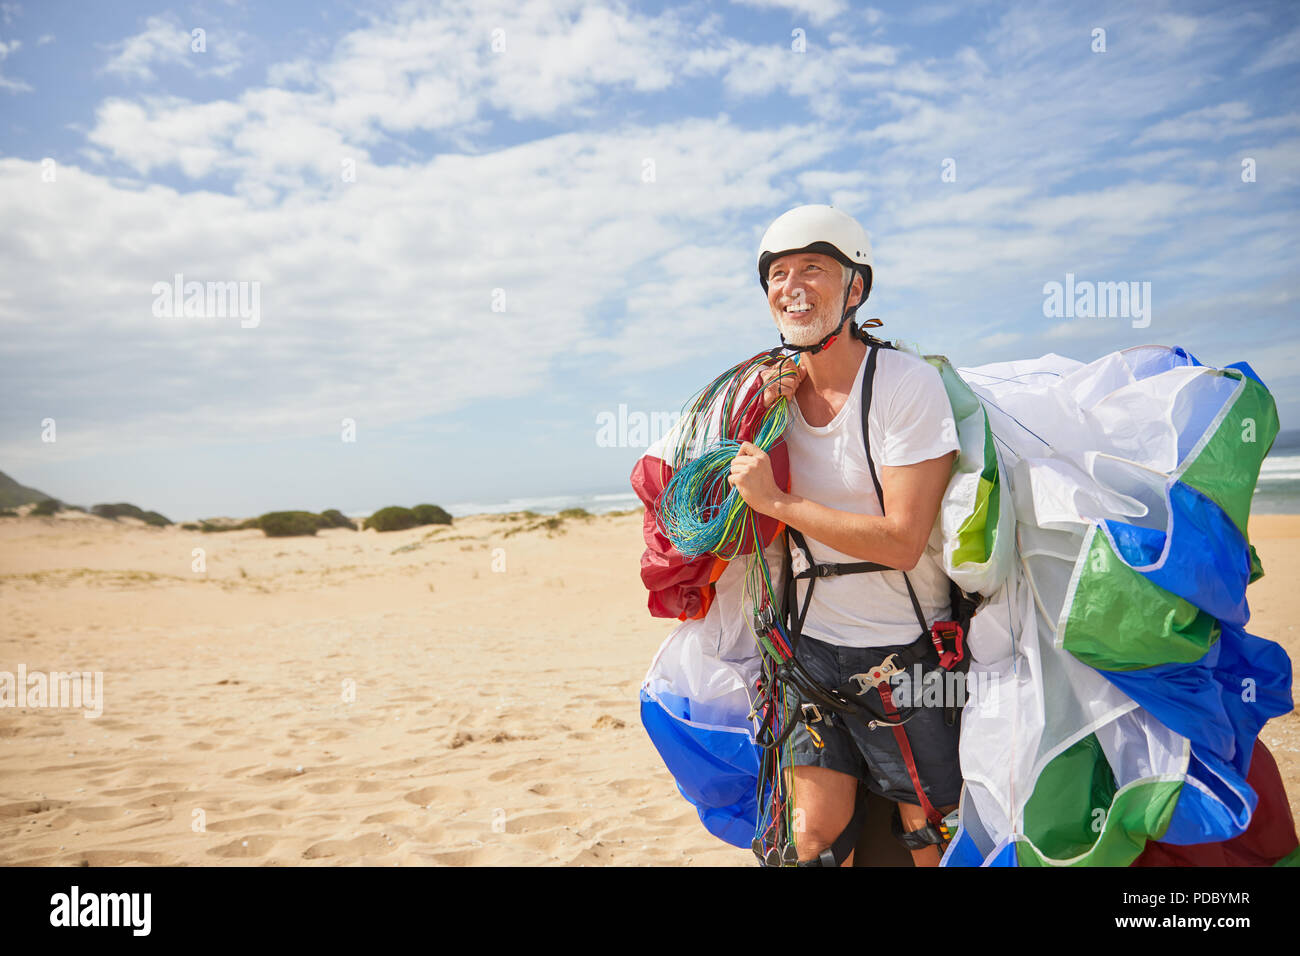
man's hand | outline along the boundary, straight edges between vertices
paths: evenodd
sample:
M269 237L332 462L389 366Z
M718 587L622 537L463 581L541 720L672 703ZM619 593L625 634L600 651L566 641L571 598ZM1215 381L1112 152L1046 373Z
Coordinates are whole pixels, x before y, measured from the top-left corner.
M789 401L793 401L797 390L807 376L807 369L787 357L777 366L760 371L760 377L765 386L763 393L764 407L770 408L780 397L784 397Z
M783 494L776 483L768 455L750 442L744 442L731 465L728 481L754 511L766 515L771 514L776 502Z

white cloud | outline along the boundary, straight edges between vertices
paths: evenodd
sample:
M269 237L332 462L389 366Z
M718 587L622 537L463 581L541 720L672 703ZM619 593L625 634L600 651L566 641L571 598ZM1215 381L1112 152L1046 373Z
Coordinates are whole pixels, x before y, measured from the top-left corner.
M1275 39L1245 71L1248 75L1254 74L1300 62L1300 27L1295 27L1282 36Z
M92 407L81 408L69 455L126 441L154 444L220 435L307 434L336 428L341 416L391 421L448 413L474 400L518 397L547 388L559 360L599 362L594 376L670 363L688 353L704 325L719 330L753 328L738 318L761 297L745 240L738 244L729 222L759 220L782 194L771 186L829 149L803 126L749 133L724 120L675 122L629 133L565 134L475 156L444 154L410 166L360 166L356 183L298 192L267 206L254 198L119 184L74 167L60 166L58 181L35 190L22 185L40 181L38 163L0 159L0 216L8 223L11 254L0 260L0 287L20 290L0 305L0 325L22 332L22 362L51 369L50 384L24 399L37 408L56 400L59 366L68 374L67 335L76 338L80 355L114 355L113 363L74 363L82 395L114 394L119 404L107 421ZM152 286L178 273L191 280L260 282L262 318L257 329L240 329L236 319L157 319L151 314ZM641 182L641 157L656 157L656 181ZM221 162L195 143L194 168ZM159 114L179 123L188 114L161 100ZM190 130L223 122L215 115L189 116ZM506 312L492 312L493 289L505 290ZM619 329L606 325L627 303L629 321ZM34 330L54 322L58 341ZM273 147L257 142L248 149L267 156ZM167 399L152 391L166 380ZM155 139L141 149L166 148Z
M1087 31L1051 7L1011 10L951 55L921 59L908 46L855 44L850 27L799 55L781 43L749 44L672 9L651 15L563 0L557 5L401 7L348 34L320 59L296 58L268 70L268 85L204 104L167 96L114 97L99 104L86 147L132 169L142 182L119 182L61 166L59 184L34 201L32 164L0 163L0 216L13 223L10 262L0 256L0 287L22 290L0 304L0 323L28 329L56 320L88 343L86 354L123 356L122 373L87 365L87 395L152 381L140 355L186 372L170 405L142 392L110 432L165 441L191 432L255 434L265 424L307 432L353 409L387 421L451 412L473 400L543 395L576 366L589 381L669 368L768 332L769 323L754 273L753 248L768 220L794 203L829 201L856 214L872 234L883 302L924 301L927 315L898 325L944 330L953 351L1042 342L1039 288L1069 270L1085 276L1166 277L1158 302L1180 282L1275 276L1293 264L1287 215L1259 216L1256 194L1296 180L1292 115L1257 115L1241 100L1187 112L1189 84L1217 66L1193 57L1101 59L1087 51ZM162 326L147 313L149 285L178 271L199 278L262 280L266 319L257 331L184 321ZM1231 174L1229 159L1187 143L1220 128L1252 137L1261 180L1248 189L1205 190L1198 162ZM481 145L502 114L563 129L505 148ZM669 90L685 103L670 122L638 123L636 94ZM736 122L717 110L769 96L777 109ZM32 368L55 368L61 357L32 336L26 358ZM729 99L698 101L692 81L717 77ZM180 191L148 183L164 167L191 180ZM981 337L970 311L997 315L996 333ZM341 182L340 160L356 160L356 183ZM1142 125L1162 149L1133 149ZM506 290L508 312L490 312L494 288ZM957 183L940 181L944 158L956 159ZM1124 180L1122 169L1160 178L1158 183ZM644 159L655 161L655 182L641 182ZM1116 30L1158 27L1118 19ZM1206 43L1206 26L1186 41ZM505 49L491 50L497 27Z
M32 87L27 83L0 75L0 88L13 92L25 92L32 91ZM21 45L21 41L15 40L7 42L0 38L0 64L4 61L7 57L18 50Z
M783 9L800 16L806 16L811 23L819 26L845 14L849 10L845 0L732 0L733 3L764 9ZM880 12L868 9L868 23L872 14Z
M142 31L114 44L110 48L114 53L103 68L103 72L149 83L157 78L153 69L160 65L179 66L204 75L225 76L237 69L242 61L240 40L233 36L223 36L198 24L184 28L172 14L149 17ZM204 50L193 51L194 36L191 31L195 28L204 29Z
M915 8L911 11L910 18L912 22L926 26L931 26L949 19L961 13L965 7L960 3L928 3Z
M1251 109L1244 101L1232 101L1187 112L1177 117L1157 123L1143 132L1134 142L1139 144L1154 141L1198 139L1220 139L1231 126L1251 116Z
M316 147L299 151L305 160L323 157L336 164L338 148L372 146L417 130L436 130L453 137L482 126L486 112L496 109L518 120L557 120L599 115L607 98L621 91L651 93L681 85L699 76L720 75L727 94L741 100L780 92L806 101L814 117L842 117L855 88L942 91L944 82L913 63L897 66L898 50L886 45L849 43L827 49L812 44L805 54L779 44L748 44L720 35L715 19L693 24L671 9L653 17L566 0L554 5L490 6L463 0L452 8L407 7L345 35L323 60L296 59L270 67L267 76L277 90L249 90L223 106L144 100L128 111L117 105L100 107L91 141L143 173L173 163L191 176L218 170L256 172L264 190L280 188L292 151L261 156L256 146L285 137L238 135L247 128L292 124L303 141ZM116 70L143 76L155 60L188 56L179 25L155 17L147 31L118 55Z
M1193 37L1198 29L1200 24L1198 18L1174 14L1164 14L1154 17L1154 22L1156 26L1170 36L1178 43L1185 43Z

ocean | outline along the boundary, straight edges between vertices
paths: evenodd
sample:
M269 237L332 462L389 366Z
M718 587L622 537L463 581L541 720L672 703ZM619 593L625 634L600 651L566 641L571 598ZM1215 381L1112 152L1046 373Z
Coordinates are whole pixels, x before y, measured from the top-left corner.
M1252 505L1252 513L1273 514L1300 514L1300 429L1293 429L1279 433L1268 456L1263 462Z
M512 498L502 502L464 502L445 506L447 511L454 517L478 514L496 514L525 511L530 511L540 515L555 514L566 509L581 508L593 514L603 514L608 512L641 508L640 499L631 490L623 492Z
M1300 428L1279 433L1267 458L1263 462L1252 505L1252 514L1300 514ZM465 502L447 506L447 511L455 517L477 514L495 514L522 511L531 511L538 514L554 514L569 508L582 508L593 514L639 508L641 503L634 493L627 491L589 494L515 498L498 502Z

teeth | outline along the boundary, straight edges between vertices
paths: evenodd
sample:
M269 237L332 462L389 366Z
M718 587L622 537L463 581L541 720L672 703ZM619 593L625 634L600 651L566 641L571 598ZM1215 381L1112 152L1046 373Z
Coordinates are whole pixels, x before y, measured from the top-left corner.
M811 306L798 307L790 306L792 307L787 307L786 311L793 313L801 313L811 311Z

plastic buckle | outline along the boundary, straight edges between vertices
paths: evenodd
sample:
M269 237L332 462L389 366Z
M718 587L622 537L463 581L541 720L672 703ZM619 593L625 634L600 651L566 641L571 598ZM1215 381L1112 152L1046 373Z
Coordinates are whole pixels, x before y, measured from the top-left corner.
M822 722L824 718L817 705L809 703L801 704L801 710L804 726L812 740L816 750L824 749L825 745L821 735L811 724Z
M950 670L964 658L964 630L957 621L935 621L931 627L931 640L939 655L939 665L946 670ZM947 649L951 643L953 650Z
M885 660L865 673L854 674L848 679L856 682L859 688L858 692L859 696L885 682L893 675L901 672L896 663L897 654L890 654Z

